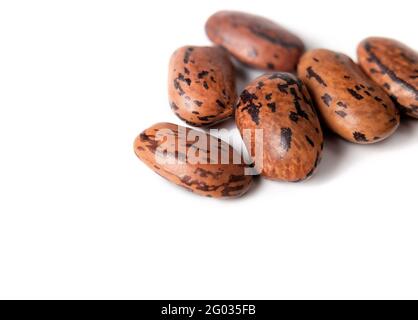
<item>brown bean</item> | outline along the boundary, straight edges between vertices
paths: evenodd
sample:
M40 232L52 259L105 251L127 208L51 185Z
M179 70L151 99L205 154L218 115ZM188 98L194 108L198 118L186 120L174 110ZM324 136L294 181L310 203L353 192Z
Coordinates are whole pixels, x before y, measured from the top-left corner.
M320 114L327 126L342 137L354 143L365 144L373 143L384 139L391 135L399 125L399 113L388 95L374 82L365 75L360 68L347 55L323 49L318 49L307 52L303 55L298 66L298 76L306 83L317 106Z
M245 64L260 69L284 71L294 71L297 63L304 50L304 44L299 38L276 23L260 16L234 11L220 11L211 16L206 23L206 32L211 41L226 48L233 56Z
M241 196L249 189L252 181L252 176L247 174L248 167L237 152L227 143L203 132L169 123L158 123L143 131L136 139L134 143L134 150L139 159L164 178L197 194L210 197L225 198Z
M197 126L212 125L229 117L233 114L233 107L236 101L234 70L233 66L225 50L219 47L206 47L186 46L175 51L172 56L170 62L169 71L168 90L171 108L179 118L191 125Z
M255 165L264 177L276 180L293 181L300 181L311 176L319 163L323 146L323 136L319 121L306 87L298 78L288 73L273 73L264 75L256 79L247 86L240 96L235 115L237 125L243 137L250 132L251 138L245 141L247 148L255 158ZM256 133L257 129L261 130L263 141L257 141ZM257 156L257 148L262 143L263 154Z
M395 40L384 38L372 37L364 40L360 43L357 49L358 60L360 65L366 74L382 87L397 103L398 107L406 114L414 118L418 118L418 53L405 45Z

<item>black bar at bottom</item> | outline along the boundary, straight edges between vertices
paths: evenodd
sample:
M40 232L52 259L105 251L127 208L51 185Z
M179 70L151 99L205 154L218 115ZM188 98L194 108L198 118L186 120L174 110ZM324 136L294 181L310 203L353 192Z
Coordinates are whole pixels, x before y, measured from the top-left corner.
M101 316L112 319L148 319L152 320L159 319L227 319L284 319L321 317L327 319L338 319L343 318L354 319L368 317L375 318L380 315L387 317L393 315L394 319L403 319L402 314L405 314L405 319L417 312L412 308L411 300L401 308L388 301L299 301L249 300L245 301L233 300L144 300L137 301L133 300L124 301L96 300L44 301L1 301L0 305L4 315L9 312L15 317L26 315L32 317L38 317L55 319L63 317L77 319L91 317L95 319Z

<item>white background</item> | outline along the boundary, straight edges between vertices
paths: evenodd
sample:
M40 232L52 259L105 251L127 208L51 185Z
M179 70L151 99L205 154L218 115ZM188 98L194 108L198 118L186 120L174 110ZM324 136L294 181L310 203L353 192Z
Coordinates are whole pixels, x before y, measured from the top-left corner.
M156 122L165 121L181 123L170 110L166 90L169 57L176 48L187 44L198 45L210 44L203 31L206 18L219 9L236 9L260 14L273 19L301 36L309 48L324 47L344 52L355 58L355 46L365 37L375 35L393 37L417 49L417 2L409 0L385 1L179 1L0 1L0 298L233 298L418 298L418 215L417 204L418 121L406 120L389 140L375 145L363 146L351 144L332 136L327 138L322 162L313 178L306 183L292 184L260 180L246 196L237 200L223 201L199 197L170 184L151 171L135 157L132 145L137 133ZM233 120L222 126L233 129Z

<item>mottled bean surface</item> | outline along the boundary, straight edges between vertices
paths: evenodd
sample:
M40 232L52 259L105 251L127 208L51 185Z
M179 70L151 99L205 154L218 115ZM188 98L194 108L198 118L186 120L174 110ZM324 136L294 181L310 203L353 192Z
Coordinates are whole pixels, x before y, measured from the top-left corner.
M158 123L145 130L135 139L134 150L139 159L161 176L172 182L197 194L210 197L223 198L236 197L245 193L250 187L252 180L252 176L246 174L245 169L249 167L244 164L243 160L229 144L206 133L169 123ZM239 159L238 164L233 159Z
M264 75L256 79L247 86L240 96L235 115L237 125L243 137L250 132L252 137L245 142L248 150L254 158L256 166L261 169L261 173L264 177L276 180L293 181L300 181L311 176L319 163L323 146L323 135L317 115L306 87L299 79L291 74L278 72ZM257 156L257 148L262 142L263 157ZM263 141L257 141L256 133L257 129L261 130Z
M206 23L206 32L211 41L226 48L231 54L243 63L256 68L269 70L286 71L293 71L300 57L304 50L304 44L299 38L276 23L260 16L234 11L220 11L211 16Z
M298 66L298 75L305 82L309 89L322 118L328 127L345 139L355 143L366 144L375 142L385 139L395 131L399 124L399 113L388 95L373 81L366 76L359 67L347 55L323 49L318 49L307 52L303 55Z
M233 109L236 99L234 69L226 51L220 47L205 47L187 46L179 49L174 52L170 61L169 70L168 91L171 108L179 118L191 125L198 126L210 125L223 120L229 117L233 114Z
M357 51L359 63L365 73L383 88L393 99L404 113L418 119L418 52L395 40L384 38L372 37L364 40L359 44Z

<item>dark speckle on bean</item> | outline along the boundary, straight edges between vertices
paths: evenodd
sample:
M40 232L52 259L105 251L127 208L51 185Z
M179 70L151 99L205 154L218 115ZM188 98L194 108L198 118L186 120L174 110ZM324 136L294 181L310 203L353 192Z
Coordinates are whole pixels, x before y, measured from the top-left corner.
M308 67L306 71L307 71L307 77L308 79L313 78L320 84L325 87L327 87L327 85L321 77L315 72L311 66L309 67Z
M289 151L290 147L291 149L292 135L292 130L289 128L281 128L281 134L280 145L285 151Z
M353 132L353 136L356 141L362 142L366 142L368 141L365 135L366 134L364 134L360 132Z
M314 142L312 141L313 140L308 137L310 136L305 135L305 137L308 143L313 147L314 147Z
M216 99L216 103L219 107L223 108L226 108L225 104L221 101L218 99L217 101Z
M264 85L264 82L260 81L259 81L256 88L260 90Z
M209 74L209 72L204 70L205 71L202 71L198 73L198 77L199 79L203 79L205 77Z
M347 88L347 90L354 98L358 100L362 100L364 97L360 94L358 93L354 90L350 88Z
M339 101L338 103L337 101L337 106L344 108L347 108L347 104L343 102Z
M240 97L242 101L244 104L249 102L253 100L257 100L258 98L256 94L251 93L247 90L245 90L241 93Z
M339 110L340 111L335 111L336 114L343 118L344 118L348 115L347 114L345 111Z
M184 58L183 60L185 64L188 64L189 62L190 56L192 52L195 49L193 48L187 48L186 52L185 50Z
M328 93L324 94L321 98L324 103L328 106L330 106L330 102L332 101L332 97L328 94L326 94Z
M297 113L292 111L289 114L289 119L294 122L297 123L299 119L299 117Z
M267 107L273 112L277 111L276 110L276 103L274 102L270 103L267 103Z

